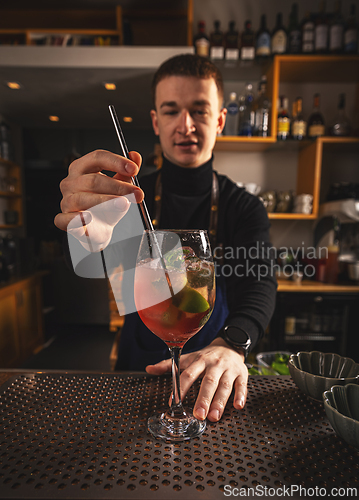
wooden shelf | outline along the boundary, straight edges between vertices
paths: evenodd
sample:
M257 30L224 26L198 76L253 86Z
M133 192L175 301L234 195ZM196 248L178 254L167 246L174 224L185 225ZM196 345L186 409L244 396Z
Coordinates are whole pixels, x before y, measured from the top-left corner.
M30 30L26 31L26 35L31 43L32 35L37 35L41 34L46 35L64 35L68 34L71 35L94 36L119 36L118 31L114 30L97 30L75 29L41 29L37 30Z
M13 162L9 160L4 159L0 157L0 165L3 165L9 167L17 167L17 165Z
M170 4L162 5L158 4L154 1L149 9L147 1L134 5L129 2L125 5L118 5L112 8L85 9L74 8L54 9L2 9L0 19L0 36L5 35L7 39L4 43L11 45L33 45L33 35L47 34L51 36L71 35L75 36L98 37L118 37L118 45L124 45L123 21L125 18L131 29L131 37L133 45L171 46L192 45L193 19L193 0L180 0L174 5ZM12 37L17 37L16 44Z
M312 214L294 213L279 213L273 212L275 213L268 213L268 218L270 219L283 220L315 220L317 217L317 215L313 213Z
M215 151L261 151L269 149L300 150L305 148L315 143L315 140L307 139L301 141L297 141L289 139L285 141L278 140L274 137L255 137L233 136L218 136L216 142ZM315 139L319 142L326 145L359 145L359 137L337 137L326 136Z
M289 280L278 279L278 292L304 292L323 293L354 293L359 294L359 286L356 284L331 284L308 280L304 280L300 283Z
M7 225L3 224L2 226L0 223L0 230L4 230L17 229L21 227L21 225L20 224L16 225Z
M253 137L231 136L218 136L216 142L214 151L236 151L240 152L247 151L263 151L267 149L276 142L276 139L272 137Z
M21 194L20 194L16 192L0 191L0 197L4 197L15 198L21 197Z
M359 78L359 56L339 55L283 55L279 56L275 56L274 64L279 66L279 78L281 82L303 83L304 82L332 83L347 82L358 82ZM332 69L335 65L335 71Z

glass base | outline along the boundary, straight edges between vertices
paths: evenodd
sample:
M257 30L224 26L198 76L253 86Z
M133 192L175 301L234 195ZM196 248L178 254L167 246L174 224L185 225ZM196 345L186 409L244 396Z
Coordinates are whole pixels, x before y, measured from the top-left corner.
M159 414L153 416L148 419L148 429L154 437L168 441L176 442L188 440L200 436L206 428L206 421L201 421L195 418L190 410L184 409L181 418L175 418L171 416L171 410L167 410Z

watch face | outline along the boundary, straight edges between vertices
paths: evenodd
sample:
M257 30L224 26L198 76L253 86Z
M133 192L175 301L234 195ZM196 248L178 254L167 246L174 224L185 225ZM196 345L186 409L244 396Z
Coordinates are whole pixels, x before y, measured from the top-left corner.
M226 328L226 334L231 341L236 344L246 344L250 340L248 334L244 331L239 328L231 326L230 326Z

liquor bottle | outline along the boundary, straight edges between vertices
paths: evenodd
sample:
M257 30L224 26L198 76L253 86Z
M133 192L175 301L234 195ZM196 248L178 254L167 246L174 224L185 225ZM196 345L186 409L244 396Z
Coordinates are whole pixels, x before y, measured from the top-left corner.
M297 54L301 52L302 40L302 33L298 21L298 3L293 3L292 8L289 19L288 36L288 53L293 54Z
M255 39L254 32L252 29L251 21L247 20L245 23L245 28L241 36L241 43L240 60L254 60L255 56Z
M311 114L309 117L307 126L308 130L308 137L313 138L319 137L325 135L325 126L324 119L320 111L320 96L317 92L314 96L313 109Z
M328 283L335 284L338 282L339 272L340 237L339 238L340 230L340 223L337 217L333 216L333 227L332 231L333 235L333 240L332 244L327 247L328 252L328 256L325 265L325 282Z
M337 114L334 120L334 123L330 131L331 135L338 136L349 136L351 132L351 126L350 122L345 113L345 93L341 93L339 96L338 109Z
M328 49L328 41L329 29L327 17L325 13L325 4L326 4L325 0L321 0L319 12L316 18L315 27L315 35L314 39L315 51L317 53L326 53Z
M291 122L291 138L293 138L293 134L294 130L293 125L297 115L297 102L295 99L292 103L292 107Z
M345 30L344 35L344 52L347 54L356 54L358 51L358 25L356 21L356 5L351 3L350 12L350 16L347 21Z
M239 132L237 133L241 136L253 136L254 122L255 122L253 105L254 101L253 86L251 83L247 83L245 89L245 93L244 100L241 104L240 109Z
M341 14L341 0L336 0L335 5L334 15L329 29L329 51L332 53L339 53L343 52L344 42L344 21Z
M0 124L0 157L5 160L12 160L12 154L10 142L10 129L8 125L3 120Z
M272 34L271 41L271 50L272 54L282 54L286 52L287 46L287 33L283 25L282 20L282 14L280 11L277 15L276 24Z
M315 25L310 12L307 12L304 19L302 23L302 52L307 54L314 53L314 49Z
M306 132L307 124L303 117L302 110L302 98L298 97L294 103L294 115L292 118L292 128L291 126L292 134L292 140L303 140L306 136Z
M0 283L4 283L8 281L9 277L9 273L7 267L7 263L5 258L1 249L0 250Z
M220 21L216 20L214 23L214 31L210 35L210 58L213 60L222 60L224 57L224 38L223 33L220 29Z
M289 138L290 130L290 119L288 111L288 99L283 95L279 97L278 113L277 126L277 140L286 140Z
M239 35L237 30L235 30L235 21L229 21L229 29L225 36L225 61L237 61L239 58Z
M225 135L234 136L238 135L239 113L239 105L237 99L237 95L235 92L231 92L229 97L229 101L227 102L225 106L227 110L227 113L225 127Z
M264 13L261 17L261 21L260 28L256 36L256 58L268 58L271 54L271 37L270 33L267 28L266 23L266 16Z
M210 44L209 39L205 31L205 22L203 21L199 21L198 26L198 32L194 38L194 41L195 53L202 56L207 57L209 56L209 48Z
M267 83L267 79L265 75L263 75L258 87L258 96L257 100L255 104L255 122L253 135L264 137L269 136L270 131L269 126L270 128L269 114L270 112L271 102L266 92Z

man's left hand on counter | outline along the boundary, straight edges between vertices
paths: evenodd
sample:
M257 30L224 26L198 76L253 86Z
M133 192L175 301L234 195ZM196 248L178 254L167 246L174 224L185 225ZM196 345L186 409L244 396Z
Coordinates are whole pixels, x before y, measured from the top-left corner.
M181 399L183 400L190 387L198 378L202 378L201 387L194 408L194 416L202 421L206 418L213 422L219 421L234 387L233 407L241 410L245 405L247 393L248 370L244 361L244 355L230 348L222 338L216 338L210 345L198 351L181 356ZM146 366L146 372L155 375L160 375L171 371L171 360L167 359L156 364Z

